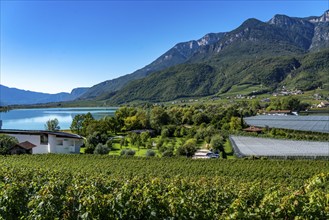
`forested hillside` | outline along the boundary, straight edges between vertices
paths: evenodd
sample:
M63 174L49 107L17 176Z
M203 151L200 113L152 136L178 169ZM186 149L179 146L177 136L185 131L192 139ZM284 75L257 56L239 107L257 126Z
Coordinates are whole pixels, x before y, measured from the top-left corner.
M136 100L161 101L167 101L185 97L200 97L225 93L234 85L241 85L245 84L258 85L264 89L263 92L272 91L279 86L287 86L293 89L310 90L319 87L327 88L329 81L328 77L329 67L328 63L329 57L329 50L325 50L320 52L309 53L304 55L292 55L265 57L253 55L254 59L248 57L242 58L233 63L234 59L222 58L218 57L199 64L182 64L151 75L145 78L132 82L114 95L103 98L119 104Z

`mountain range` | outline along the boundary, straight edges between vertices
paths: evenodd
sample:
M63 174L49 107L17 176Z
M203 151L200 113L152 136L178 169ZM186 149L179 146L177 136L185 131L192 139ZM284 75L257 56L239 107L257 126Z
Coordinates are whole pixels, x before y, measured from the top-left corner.
M16 105L37 104L55 102L71 101L76 99L86 92L89 88L76 88L71 91L71 93L65 93L65 92L54 94L43 93L23 90L14 88L10 88L3 85L0 85L0 106L9 105Z
M276 15L266 23L253 18L245 21L237 28L229 32L221 33L210 33L198 40L194 40L177 44L150 64L130 74L111 80L103 82L92 87L78 99L107 100L111 103L120 104L137 100L146 101L167 101L185 97L198 97L222 94L229 91L234 86L240 85L259 88L258 93L272 91L281 86L287 86L293 89L311 90L319 87L328 88L329 81L328 77L329 67L329 9L321 17L314 16L303 18L290 17L285 15Z
M199 39L177 44L151 63L134 72L115 79L105 81L86 89L76 95L57 93L51 101L59 100L61 96L68 100L104 100L108 103L116 105L134 101L149 101L153 102L174 100L179 98L213 96L224 94L237 87L242 88L252 88L259 94L273 91L283 86L293 89L310 90L320 88L329 89L329 10L322 15L303 18L290 17L285 15L276 15L270 20L265 22L252 18L245 21L238 27L230 32L216 33L210 33ZM40 98L40 102L47 102L45 98ZM7 99L0 102L10 103Z

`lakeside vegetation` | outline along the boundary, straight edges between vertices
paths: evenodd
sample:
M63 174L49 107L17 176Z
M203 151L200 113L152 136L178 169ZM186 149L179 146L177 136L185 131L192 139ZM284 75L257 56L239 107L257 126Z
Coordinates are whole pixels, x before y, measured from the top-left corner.
M316 132L298 131L274 128L264 128L261 134L253 133L249 133L242 130L247 127L242 118L255 115L260 112L282 109L289 109L293 111L298 111L306 109L309 105L294 97L289 97L282 99L276 99L268 103L262 103L256 100L248 101L242 101L234 103L228 103L221 105L188 105L158 106L146 105L139 107L122 107L117 110L114 117L106 117L96 121L91 114L83 115L77 115L74 119L71 126L71 132L84 136L86 139L85 144L82 149L82 153L94 153L96 147L107 149L110 155L120 155L122 151L128 151L132 154L140 156L146 156L147 152L152 155L161 157L184 156L192 156L198 149L203 148L210 149L215 152L220 153L222 158L232 158L233 154L232 150L229 146L228 136L231 134L238 135L243 135L300 140L306 140L329 141L328 134Z
M267 102L262 102L258 100L238 100L234 102L225 101L220 104L183 103L172 105L145 104L133 107L131 106L125 106L118 109L113 117L107 117L97 120L90 114L82 115L77 115L74 119L71 126L71 130L66 130L66 132L75 133L85 137L85 143L81 149L81 153L93 153L98 146L98 153L104 153L112 155L121 155L122 151L139 156L156 156L160 157L164 156L168 157L177 156L191 156L199 149L210 149L214 152L221 154L222 158L234 158L234 156L228 140L228 135L243 135L285 139L306 140L329 141L328 135L324 133L298 131L265 127L260 134L247 132L242 130L248 126L244 123L244 118L268 111L273 110L277 110L288 109L292 111L304 111L308 109L310 104L301 100L295 96L289 96L287 97L278 97ZM47 130L53 130L60 122L53 126L51 122L57 119L48 120Z
M7 112L11 110L11 107L7 106L0 106L0 112Z

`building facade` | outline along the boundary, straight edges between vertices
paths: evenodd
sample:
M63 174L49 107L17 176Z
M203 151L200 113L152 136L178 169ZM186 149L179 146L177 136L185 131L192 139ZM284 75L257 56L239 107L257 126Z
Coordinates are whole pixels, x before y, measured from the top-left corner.
M20 143L24 142L28 142L36 146L32 148L32 154L58 153L67 154L76 154L80 153L80 148L83 144L83 139L81 136L73 134L63 132L43 131L16 130L0 130L0 134L5 134L9 136L15 137L18 141Z

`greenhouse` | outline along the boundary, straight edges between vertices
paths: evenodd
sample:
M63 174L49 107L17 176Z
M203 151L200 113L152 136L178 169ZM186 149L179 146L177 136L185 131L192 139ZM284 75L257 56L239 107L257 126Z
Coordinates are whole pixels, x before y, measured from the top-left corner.
M315 158L313 159L322 158L329 158L329 142L304 141L288 140L266 138L262 138L243 136L230 136L230 140L233 147L236 155L239 157L254 156L265 157L292 158L296 157L305 158Z
M278 128L295 130L308 131L316 132L329 133L329 116L296 116L290 115L286 116L272 115L257 115L259 116L249 117L245 118L245 123L251 126L261 127Z

